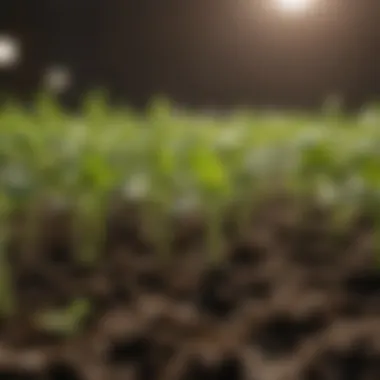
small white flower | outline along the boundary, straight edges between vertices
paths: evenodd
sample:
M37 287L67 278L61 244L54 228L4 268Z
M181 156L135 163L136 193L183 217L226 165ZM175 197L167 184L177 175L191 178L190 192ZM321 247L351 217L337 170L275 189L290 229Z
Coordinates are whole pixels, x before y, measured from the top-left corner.
M136 175L130 179L127 183L124 188L124 191L127 197L133 199L141 199L145 197L148 193L150 188L150 181L147 175L146 175L142 173Z
M317 190L319 198L325 205L332 205L337 202L338 199L340 195L336 186L330 181L327 178L321 177L317 183Z
M66 67L62 66L53 66L48 69L45 73L44 79L44 83L47 89L55 93L61 93L67 90L71 86L73 78L71 72Z
M242 132L239 128L235 128L235 129L230 128L223 131L220 135L220 137L216 142L217 147L222 148L232 148L232 149L237 147L241 144L243 136Z
M200 206L200 199L198 195L194 192L195 193L189 193L184 195L177 199L177 201L173 204L172 208L172 212L176 215L184 215L190 212Z
M61 140L57 140L57 152L64 157L72 159L77 157L81 152L86 144L88 137L88 130L86 125L82 123L75 123L68 126L67 129L67 134L68 138Z

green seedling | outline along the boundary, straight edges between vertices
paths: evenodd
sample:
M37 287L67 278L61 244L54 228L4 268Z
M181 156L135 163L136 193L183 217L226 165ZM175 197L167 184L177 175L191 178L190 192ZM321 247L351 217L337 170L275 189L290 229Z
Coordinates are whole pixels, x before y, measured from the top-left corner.
M29 238L24 240L25 249L30 249L32 241L44 231L38 231L39 209L36 205L48 194L57 194L74 207L73 233L77 260L88 264L97 262L104 238L104 218L109 192L122 189L132 176L140 174L150 179L149 188L142 203L148 204L144 211L159 251L165 258L168 254L172 233L169 222L169 210L178 194L193 192L200 198L204 213L208 215L208 251L212 260L219 260L223 243L221 224L225 208L234 202L241 205L240 214L241 230L247 225L252 209L275 184L286 181L286 188L297 197L308 196L326 200L326 191L320 191L322 178L325 185L333 183L335 194L329 201L332 208L352 204L354 209L360 209L364 202L364 194L372 194L375 199L380 185L379 166L380 162L379 153L380 130L377 126L380 113L375 106L371 108L371 121L367 117L347 118L332 108L316 115L296 113L279 114L269 113L240 113L226 117L201 117L187 113L175 114L172 106L164 99L157 100L146 115L138 115L130 111L111 111L103 95L93 94L86 101L83 115L73 117L66 114L48 97L41 95L34 112L24 111L11 103L0 111L0 177L1 187L11 208L21 208L29 214L28 230ZM348 190L347 181L353 174L362 185L359 195ZM253 157L248 169L246 160L248 156Z
M207 246L211 261L217 261L221 259L223 250L223 241L222 226L223 216L225 209L225 201L229 198L231 191L231 186L229 180L229 174L222 162L216 151L208 148L201 140L190 155L190 164L200 188L207 217Z
M84 319L88 316L91 311L91 307L90 302L86 299L83 298L74 300L67 308L46 311L37 313L34 317L34 321L37 327L44 331L55 334L66 336L70 336L80 332Z

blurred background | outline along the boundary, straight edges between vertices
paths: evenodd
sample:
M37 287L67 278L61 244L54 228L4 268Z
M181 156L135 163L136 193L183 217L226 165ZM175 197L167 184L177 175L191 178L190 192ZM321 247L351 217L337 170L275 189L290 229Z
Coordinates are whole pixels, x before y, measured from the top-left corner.
M70 106L77 106L85 93L95 88L106 88L114 104L127 104L142 107L155 95L165 95L184 107L229 108L237 105L261 107L318 109L329 95L335 94L341 96L347 109L355 110L380 96L380 1L374 0L120 0L2 0L0 4L0 92L27 101L40 89L48 87L59 95L63 103Z

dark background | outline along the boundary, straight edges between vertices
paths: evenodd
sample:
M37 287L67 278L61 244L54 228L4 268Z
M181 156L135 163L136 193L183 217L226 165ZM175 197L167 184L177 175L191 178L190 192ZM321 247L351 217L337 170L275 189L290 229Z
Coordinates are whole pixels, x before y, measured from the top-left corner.
M73 73L74 84L61 98L65 104L76 105L88 90L99 87L106 88L114 102L144 106L152 95L164 94L184 105L214 107L226 107L237 105L318 108L329 94L338 93L343 96L347 108L354 110L380 96L380 0L328 0L325 13L322 9L310 16L291 20L265 7L271 0L0 0L0 32L18 37L23 45L23 60L15 70L0 71L0 92L15 95L21 99L30 99L41 85L44 70L54 64L64 65Z

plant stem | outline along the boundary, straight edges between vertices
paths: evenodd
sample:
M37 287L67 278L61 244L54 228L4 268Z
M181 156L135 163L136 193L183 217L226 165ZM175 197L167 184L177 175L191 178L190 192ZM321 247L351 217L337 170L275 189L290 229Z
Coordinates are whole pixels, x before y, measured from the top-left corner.
M24 255L23 259L24 259L28 262L33 262L36 258L39 252L39 246L41 231L41 199L40 195L34 194L29 200L25 210L26 234L24 237L22 254Z
M72 228L75 257L78 262L88 265L95 265L100 255L105 238L105 227L104 223L105 213L105 209L102 201L90 200L85 198L79 197L77 204L77 210L74 210Z
M208 211L207 232L207 241L206 241L209 258L212 263L219 262L223 257L223 252L224 240L222 228L222 214L221 207L217 203L212 204Z

